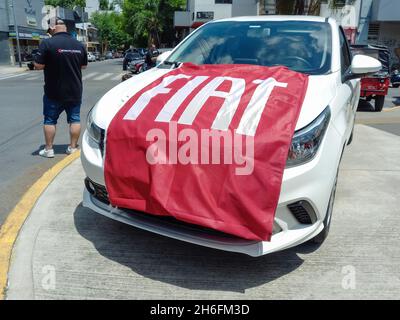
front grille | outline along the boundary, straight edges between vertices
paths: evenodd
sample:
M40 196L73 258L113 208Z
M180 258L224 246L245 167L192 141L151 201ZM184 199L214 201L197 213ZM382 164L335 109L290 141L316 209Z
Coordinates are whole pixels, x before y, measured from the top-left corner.
M290 204L287 206L290 211L295 217L298 222L302 224L311 224L315 222L316 222L317 218L314 210L310 203L304 200L303 200Z
M86 178L85 181L85 185L88 191L98 200L103 203L108 204L106 205L110 204L108 196L108 193L106 189L103 185L98 184L94 182L88 178Z
M175 218L171 216L162 216L149 214L144 212L140 212L135 210L123 208L119 208L119 209L131 214L135 214L150 220L157 220L161 222L164 221L179 226L203 232L212 235L218 236L222 236L228 238L239 238L237 236L220 231L198 225L193 224L182 221ZM96 183L86 177L85 180L85 185L87 189L90 193L94 197L99 201L107 205L111 204L108 197L108 192L104 186ZM282 231L282 229L274 222L273 229L273 235Z

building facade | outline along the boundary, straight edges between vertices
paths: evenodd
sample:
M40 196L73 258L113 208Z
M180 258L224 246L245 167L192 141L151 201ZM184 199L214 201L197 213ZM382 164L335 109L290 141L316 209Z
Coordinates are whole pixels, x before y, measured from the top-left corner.
M253 16L258 14L258 0L187 0L186 7L186 11L176 11L174 17L174 26L178 34L178 38L183 38L193 30L198 27L209 21L214 20L228 18L238 16Z
M43 13L44 0L14 0L15 19L18 27L20 42L22 60L31 53L33 49L37 49L39 45L40 40L46 38L47 36L43 23L45 17L45 13ZM12 0L0 0L0 64L15 64L18 60L17 50L16 31L12 8Z
M378 44L387 46L391 50L392 56L392 63L400 63L400 0L365 0L343 1L343 6L333 9L329 1L321 5L321 16L334 17L343 27L351 43L364 44Z
M77 37L76 37L78 41L82 42L86 47L88 52L100 52L101 50L99 41L98 36L98 30L90 23L77 23L76 25Z

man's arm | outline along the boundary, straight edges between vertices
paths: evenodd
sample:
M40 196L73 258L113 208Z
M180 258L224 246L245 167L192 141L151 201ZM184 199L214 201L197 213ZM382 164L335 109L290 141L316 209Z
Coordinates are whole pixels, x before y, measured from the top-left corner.
M38 62L34 62L34 66L36 70L43 70L45 67L45 65L37 63Z

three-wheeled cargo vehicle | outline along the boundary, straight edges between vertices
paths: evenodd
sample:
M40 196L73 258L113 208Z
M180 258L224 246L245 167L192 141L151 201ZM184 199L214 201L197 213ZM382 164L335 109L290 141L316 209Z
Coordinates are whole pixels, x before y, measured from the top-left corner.
M362 78L361 83L361 91L360 98L364 98L368 101L375 100L374 109L378 112L382 111L384 104L386 94L387 95L390 84L390 75L389 71L390 59L390 52L388 48L384 46L376 45L351 45L353 55L360 54L366 55L377 59L381 62L382 68L379 72Z

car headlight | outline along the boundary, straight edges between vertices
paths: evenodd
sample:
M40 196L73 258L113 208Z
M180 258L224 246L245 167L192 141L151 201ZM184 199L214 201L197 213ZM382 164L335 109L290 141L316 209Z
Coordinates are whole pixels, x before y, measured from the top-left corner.
M87 117L87 125L86 127L89 137L97 143L100 144L102 140L103 129L102 129L95 124L93 120L93 111L92 113L93 107L89 112L88 116Z
M306 127L296 132L295 133L292 139L292 142L289 150L288 157L286 164L286 168L300 165L312 160L316 154L320 146L329 123L331 113L328 106L315 120Z

